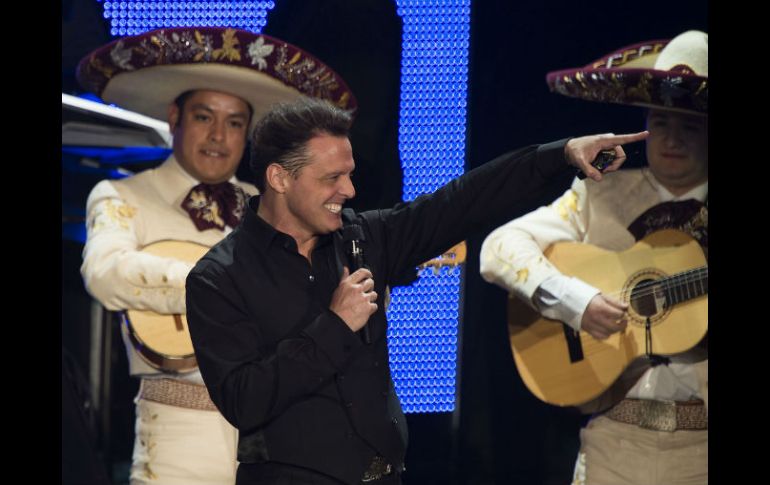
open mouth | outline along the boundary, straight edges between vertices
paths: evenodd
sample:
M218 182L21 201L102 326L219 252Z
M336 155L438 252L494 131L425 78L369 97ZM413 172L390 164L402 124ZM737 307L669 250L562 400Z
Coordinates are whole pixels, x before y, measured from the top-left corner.
M201 151L205 156L218 158L222 158L227 156L227 153L225 152L214 150L209 150L203 149L205 150L201 150Z
M340 213L342 209L342 205L341 204L337 204L327 203L329 204L324 204L324 207L329 211L334 214L338 214Z

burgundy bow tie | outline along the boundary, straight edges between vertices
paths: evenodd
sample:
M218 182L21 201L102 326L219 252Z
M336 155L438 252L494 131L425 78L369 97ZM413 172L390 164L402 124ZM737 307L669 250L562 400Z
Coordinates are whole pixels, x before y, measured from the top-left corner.
M225 226L236 227L242 216L245 204L248 196L241 188L229 182L217 184L199 184L192 188L182 203L182 208L187 211L196 227L200 231L213 228L224 230Z

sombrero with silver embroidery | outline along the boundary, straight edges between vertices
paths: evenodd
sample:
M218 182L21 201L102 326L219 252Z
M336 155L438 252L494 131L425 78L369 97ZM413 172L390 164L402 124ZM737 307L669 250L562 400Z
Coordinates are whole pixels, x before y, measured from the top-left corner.
M551 91L568 96L594 101L643 106L704 115L708 115L708 36L705 32L690 30L670 40L654 40L628 46L613 52L583 67L551 72L545 78Z
M166 120L168 104L185 91L202 89L220 91L240 97L253 107L252 127L275 103L294 100L304 95L326 100L343 109L354 111L357 105L355 98L343 79L323 62L298 47L269 36L231 28L186 27L161 29L130 37L121 38L93 51L80 61L77 70L77 79L83 87L99 95L104 101L161 120Z

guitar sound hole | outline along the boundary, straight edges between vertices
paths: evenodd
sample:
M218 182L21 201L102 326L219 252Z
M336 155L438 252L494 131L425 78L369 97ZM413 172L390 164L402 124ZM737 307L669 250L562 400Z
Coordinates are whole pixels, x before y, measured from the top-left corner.
M633 309L640 315L645 317L652 316L663 311L667 308L665 295L661 286L651 279L647 279L639 282L633 289L631 293L630 304Z

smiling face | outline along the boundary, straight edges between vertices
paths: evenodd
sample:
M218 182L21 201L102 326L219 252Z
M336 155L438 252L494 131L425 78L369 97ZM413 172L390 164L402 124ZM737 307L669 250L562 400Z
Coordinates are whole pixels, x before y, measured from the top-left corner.
M650 134L647 140L647 158L649 166L656 179L675 195L680 195L708 180L708 119L703 116L683 114L660 110L650 110L647 117L647 128Z
M284 171L281 180L280 189L284 200L280 222L280 229L300 240L306 240L338 230L342 227L341 211L346 201L356 196L351 177L355 167L351 144L347 137L343 137L321 134L310 139L306 146L306 152L309 162L293 174Z
M244 151L250 112L247 103L240 98L222 92L199 90L192 93L185 99L182 110L174 103L170 104L168 120L173 135L173 148L175 157L184 170L200 182L215 184L229 180L236 171Z

